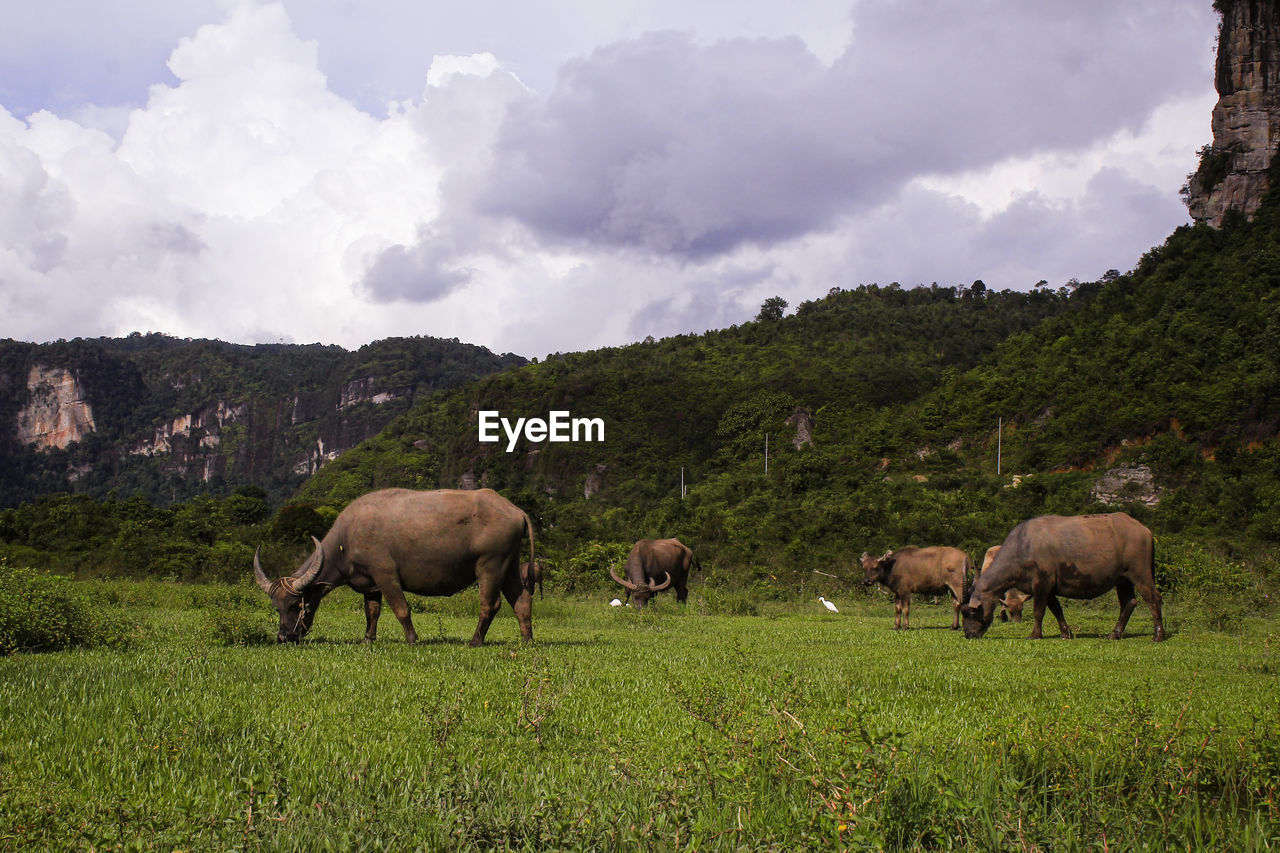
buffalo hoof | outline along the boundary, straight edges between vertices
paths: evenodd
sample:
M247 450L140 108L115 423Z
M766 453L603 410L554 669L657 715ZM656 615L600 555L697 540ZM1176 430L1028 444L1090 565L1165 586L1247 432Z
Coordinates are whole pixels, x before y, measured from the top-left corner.
M1042 638L1042 632L1038 630L1033 630L1027 639L1037 640Z
M1074 633L1069 629L1065 630L1060 633L1060 638L1069 640L1074 639Z
M1108 635L1108 639L1113 640L1119 640L1122 638L1122 634L1117 631L1113 631Z
M1154 642L1161 642L1165 640L1166 636L1164 630L1161 628L1156 631L1152 638Z

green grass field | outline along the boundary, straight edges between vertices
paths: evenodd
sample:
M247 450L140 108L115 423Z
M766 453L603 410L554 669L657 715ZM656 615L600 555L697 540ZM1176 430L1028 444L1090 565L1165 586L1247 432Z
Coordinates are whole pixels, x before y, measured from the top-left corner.
M1169 642L1152 644L1150 617L1140 607L1121 643L1103 639L1115 620L1113 600L1065 605L1078 639L1026 641L1031 624L997 625L979 642L949 631L950 607L915 604L910 632L894 632L887 600L865 599L830 615L815 601L763 606L761 616L712 616L698 594L682 609L668 596L643 614L584 599L535 601L535 645L522 646L506 605L481 649L465 646L474 628L475 594L415 603L419 645L410 648L388 611L375 646L363 645L359 597L339 591L324 602L310 640L299 647L220 644L218 618L236 614L242 637L275 632L274 615L254 588L231 595L190 587L104 582L97 591L140 627L130 646L0 657L0 849L323 850L448 849L726 849L1248 850L1280 847L1280 619L1240 618L1228 634L1212 630L1193 602L1168 602Z

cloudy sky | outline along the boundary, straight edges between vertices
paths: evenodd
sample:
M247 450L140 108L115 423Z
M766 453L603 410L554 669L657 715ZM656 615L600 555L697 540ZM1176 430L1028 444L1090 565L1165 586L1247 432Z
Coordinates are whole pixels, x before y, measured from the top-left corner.
M1209 135L1216 17L1208 0L970 0L474 0L464 3L429 0L45 0L0 11L0 336L33 341L150 331L244 342L326 342L353 348L382 337L419 334L452 337L532 357L718 327L749 320L770 295L797 303L866 282L1023 288L1125 270L1188 218L1177 192Z

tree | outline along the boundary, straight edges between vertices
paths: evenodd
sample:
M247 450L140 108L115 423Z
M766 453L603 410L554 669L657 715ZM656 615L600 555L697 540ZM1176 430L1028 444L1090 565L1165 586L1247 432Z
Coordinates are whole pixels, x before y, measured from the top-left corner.
M756 318L757 321L777 321L781 319L788 304L786 300L779 296L767 298L762 305L759 313Z

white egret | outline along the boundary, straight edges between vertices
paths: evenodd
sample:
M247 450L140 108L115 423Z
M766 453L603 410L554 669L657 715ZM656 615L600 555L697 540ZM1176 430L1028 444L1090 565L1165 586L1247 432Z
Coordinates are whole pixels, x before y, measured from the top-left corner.
M831 602L820 596L819 600L825 607L828 611L835 613L839 612L836 606Z

